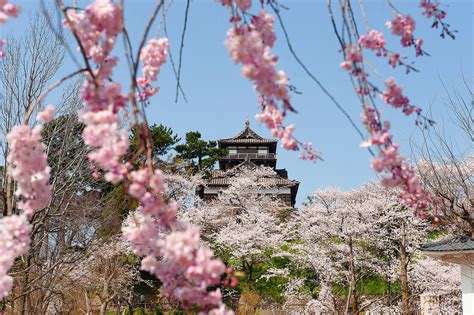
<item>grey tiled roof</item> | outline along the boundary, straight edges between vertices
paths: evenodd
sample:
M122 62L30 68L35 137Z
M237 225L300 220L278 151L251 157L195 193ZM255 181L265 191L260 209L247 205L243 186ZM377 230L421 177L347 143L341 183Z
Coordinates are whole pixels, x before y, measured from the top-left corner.
M218 140L219 143L275 143L278 141L274 139L264 138L263 138L250 128L249 124L248 120L245 127L240 133L235 136L231 138L223 139Z
M259 178L258 181L269 185L284 186L295 186L299 184L299 182L298 181L286 179L278 177L272 177L270 178ZM224 177L219 177L217 178L213 178L208 181L207 185L212 186L227 186L232 182L232 178Z
M255 139L249 138L239 139L231 138L229 139L222 139L217 141L220 143L276 143L277 141L278 140L270 139L263 138L261 139Z
M438 252L459 251L463 251L474 250L474 240L469 237L465 235L460 235L423 245L419 248L423 251L428 252Z
M211 170L211 179L208 180L207 185L212 186L227 186L231 184L233 174L237 171L242 168L256 168L259 166L247 159L241 163L237 165L231 170L226 172L221 170ZM287 179L282 177L275 174L275 176L267 177L261 177L256 180L261 183L270 185L283 186L290 186L290 187L299 185L299 181Z

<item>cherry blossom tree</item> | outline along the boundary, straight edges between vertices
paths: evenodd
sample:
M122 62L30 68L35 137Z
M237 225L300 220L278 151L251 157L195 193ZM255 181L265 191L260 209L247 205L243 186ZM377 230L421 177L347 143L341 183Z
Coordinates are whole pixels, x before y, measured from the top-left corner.
M295 247L295 249L302 251L304 255L297 254L292 256L315 269L321 281L330 286L335 283L342 288L349 287L346 309L351 305L352 312L359 311L361 302L356 289L357 284L368 274L382 272L381 265L372 252L368 250L374 240L370 237L372 229L376 222L378 208L374 204L378 201L367 197L365 190L361 188L346 192L333 188L327 188L317 192L309 204L301 208L297 213L297 222L299 238L304 243ZM331 309L339 309L341 306L331 305Z
M432 229L427 221L413 218L412 211L399 201L397 191L389 190L378 184L371 182L355 190L345 191L330 188L317 192L309 204L300 209L296 214L296 220L303 244L294 247L298 252L291 254L293 259L317 270L322 288L316 300L311 302L308 307L335 311L343 309L340 301L334 297L334 292L328 292L327 287L334 287L334 283L349 287L346 308L351 304L352 312L367 310L372 311L381 309L409 313L419 308L419 295L428 292L428 286L424 286L423 281L429 282L429 278L439 273L437 277L444 280L440 286L432 285L432 292L454 302L451 307L456 308L459 304L459 284L456 277L445 277L445 273L454 274L456 267L433 264L433 269L429 272L422 270L427 262L429 266L430 261L424 259L418 248L426 242ZM384 301L378 297L358 296L357 284L363 281L365 276L376 274L389 284L398 282L400 286L400 294L389 294ZM438 289L445 285L446 290Z
M79 51L78 70L66 76L35 98L34 103L25 113L21 125L12 128L7 138L11 150L7 159L8 174L16 184L15 194L21 200L17 204L22 213L1 218L0 224L9 226L2 230L0 245L6 255L0 261L0 297L6 296L11 289L12 279L7 273L17 256L27 252L31 244L29 219L48 204L51 198L50 169L41 136L41 125L31 127L30 117L38 108L48 93L72 77L81 74L85 78L79 94L84 105L78 114L85 127L83 133L84 143L92 148L87 157L94 166L94 178L102 178L113 184L122 183L131 197L138 201L139 207L127 220L122 231L136 254L143 256L141 268L154 274L163 282L163 292L184 309L219 314L227 313L219 289L212 289L219 284L226 267L222 262L213 258L212 252L201 243L198 229L185 224L175 216L178 206L175 201L166 198L166 187L161 170L154 168L153 149L144 108L150 98L158 92L158 75L167 58L169 43L167 38L149 38L150 31L161 10L165 11L164 0L155 1L137 49L133 47L127 32L124 12L128 7L125 1L95 0L84 8L66 5L62 0L56 0L56 4L64 19L63 24L71 32ZM369 80L367 54L374 53L379 57L388 59L389 67L403 67L412 72L413 67L403 61L399 53L388 50L388 44L380 31L371 29L365 19L367 34L359 35L358 19L354 15L350 1L340 2L340 19L345 32L341 34L329 0L328 11L343 55L341 67L347 71L361 105L363 114L363 123L369 135L362 145L370 147L373 154L372 167L384 176L383 183L391 187L400 187L402 201L423 215L433 203L433 198L422 186L419 178L406 159L401 156L390 131L390 122L382 120L374 96L380 96L383 103L401 110L406 116L415 115L417 124L430 125L431 121L424 116L420 108L412 104L395 79L387 78L382 89ZM277 57L271 52L277 36L272 26L276 19L284 27L278 1L220 0L221 4L229 10L231 27L226 44L233 61L242 65L242 74L252 82L259 96L262 112L255 117L264 123L288 150L302 150L302 158L315 160L322 156L308 143L302 143L294 137L295 126L282 124L287 112L297 112L290 99L293 89L285 72L277 70ZM349 246L349 258L345 257L349 265L349 272L344 275L350 284L353 309L357 309L355 259L359 246L352 241L367 228L367 223L352 215L341 214L340 220L355 220L356 225L335 236L343 241L339 247ZM413 47L416 57L425 55L423 39L415 37L416 24L413 18L400 12L388 1L395 15L386 25L395 36L399 36L401 47ZM446 15L437 1L421 0L419 4L425 16L433 21L432 27L441 27L441 36L454 38L454 33L445 21ZM114 78L113 73L119 62L115 45L120 36L124 42L123 63L128 65L130 89L126 92ZM3 0L0 4L0 24L19 14L19 7ZM128 134L133 127L139 139L135 154L124 160L129 146ZM290 50L314 82L323 89L337 107L342 108L297 57L283 28ZM52 107L38 114L39 121L45 122L52 119ZM368 264L361 269L372 270L373 266L369 260L363 260ZM257 14L251 10L259 4L261 9Z
M82 260L64 276L72 286L82 289L86 303L86 314L92 314L91 304L92 298L96 296L100 301L100 314L106 314L108 304L120 297L127 297L135 284L141 281L138 268L134 262L129 244L120 237L106 241L98 242L88 247L87 259Z
M45 312L53 301L61 301L62 275L69 266L83 258L74 248L81 247L85 249L91 241L97 237L98 222L94 215L99 211L103 195L99 191L102 185L91 177L86 157L89 150L81 139L83 125L78 119L76 111L82 105L78 96L79 86L76 81L64 87L56 107L58 117L44 124L40 134L45 145L45 150L50 168L51 198L45 207L39 210L31 217L30 250L12 266L10 275L14 278L14 292L2 301L0 309L11 311L40 313ZM49 16L38 12L32 16L27 34L17 34L8 36L8 44L5 48L5 56L2 60L2 79L0 103L1 110L0 123L0 132L3 140L14 126L25 118L34 106L36 100L46 89L62 64L64 52L60 42L49 28L47 20ZM22 200L13 194L16 183L9 172L2 172L2 179L0 194L2 201L2 216L21 213L20 207ZM45 122L51 119L54 113L53 106L44 106L45 110L38 113L37 118ZM8 145L7 141L1 141L4 162L14 147ZM44 173L39 172L33 178L38 181ZM33 119L28 119L29 123L33 123Z
M249 284L257 280L252 273L255 265L268 259L268 251L278 251L281 245L290 239L290 234L283 215L289 210L278 198L278 187L276 183L276 173L270 168L260 166L243 164L222 174L231 183L219 193L218 197L208 202L202 202L182 213L184 219L200 227L202 237L218 252L227 253L233 262L232 267L245 272Z

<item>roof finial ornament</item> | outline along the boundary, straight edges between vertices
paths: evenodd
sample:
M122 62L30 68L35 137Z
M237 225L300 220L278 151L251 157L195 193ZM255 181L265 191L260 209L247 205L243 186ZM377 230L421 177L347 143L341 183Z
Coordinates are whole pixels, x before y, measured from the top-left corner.
M249 128L250 124L250 122L248 116L246 118L245 124L246 128Z

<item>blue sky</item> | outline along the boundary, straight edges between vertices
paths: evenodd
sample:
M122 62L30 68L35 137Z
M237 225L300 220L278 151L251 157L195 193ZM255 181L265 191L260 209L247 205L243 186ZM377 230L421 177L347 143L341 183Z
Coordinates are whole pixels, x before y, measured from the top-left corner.
M183 56L182 82L188 101L174 102L176 82L169 62L164 66L159 78L160 92L152 100L147 112L150 123L164 123L182 136L188 131L199 130L205 139L227 138L236 134L243 128L246 117L250 116L252 128L263 136L270 137L269 131L252 118L257 112L257 97L250 83L240 75L240 68L232 63L223 44L229 24L227 11L212 0L193 0L191 4ZM296 124L296 136L303 141L309 141L322 153L324 160L315 163L298 160L298 153L279 150L278 167L287 169L291 178L301 181L298 202L302 201L317 188L332 185L346 189L360 185L376 177L369 164L370 157L367 151L359 147L360 139L341 114L321 91L305 74L292 58L282 37L281 29L276 24L278 39L274 51L279 57L278 68L282 69L289 75L291 82L302 94L293 96L293 103L299 113L289 115L288 122ZM392 1L401 12L411 14L417 21L416 36L425 39L425 49L430 53L430 57L416 58L415 65L421 72L407 75L401 70L393 70L380 60L373 59L373 63L384 76L392 76L405 87L405 94L417 105L431 111L439 126L443 126L449 136L459 139L447 110L442 82L450 89L462 89L462 73L472 85L473 65L472 61L473 45L472 0L442 1L448 13L447 20L458 32L456 40L439 38L439 30L430 28L431 21L423 17L416 0ZM308 67L322 82L352 116L356 122L360 122L360 108L346 73L339 68L341 57L337 41L331 27L325 0L280 0L290 9L282 13L295 50ZM365 2L370 27L384 31L389 46L414 60L412 49L401 49L398 40L390 35L384 24L394 17L383 0ZM127 0L126 24L135 49L151 10L153 1L141 0ZM384 107L384 115L391 120L396 139L405 154L409 155L409 139L418 135L413 120ZM168 28L173 56L177 59L185 6L185 0L175 0L168 16ZM24 13L1 28L2 37L11 32L19 34L27 29L28 17L39 5L39 0L19 1ZM121 66L115 73L117 80L128 86L126 67ZM75 70L73 63L68 58L57 78ZM54 103L60 93L53 93L47 102ZM118 49L117 54L123 60L122 52ZM154 25L152 35L156 32L158 25Z

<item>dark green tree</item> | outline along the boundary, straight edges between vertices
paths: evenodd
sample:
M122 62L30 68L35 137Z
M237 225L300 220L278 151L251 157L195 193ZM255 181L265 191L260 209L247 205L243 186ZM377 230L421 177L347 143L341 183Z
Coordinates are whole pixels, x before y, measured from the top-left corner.
M200 132L196 131L186 133L186 143L176 146L175 150L177 151L179 157L187 161L195 172L212 169L212 168L219 157L225 156L227 154L227 150L217 148L217 141L209 141L203 140Z
M161 124L159 125L154 124L149 127L149 131L152 139L153 145L153 154L156 159L167 154L173 149L175 144L181 140L178 135L174 133L172 129ZM132 129L132 132L130 144L130 151L135 152L138 148L138 138L135 129Z

